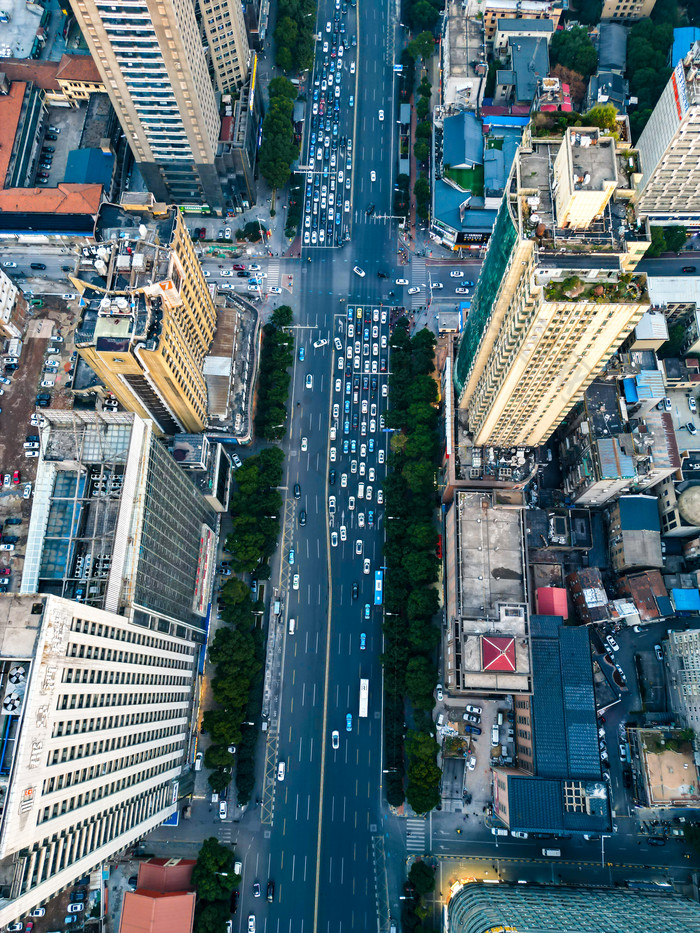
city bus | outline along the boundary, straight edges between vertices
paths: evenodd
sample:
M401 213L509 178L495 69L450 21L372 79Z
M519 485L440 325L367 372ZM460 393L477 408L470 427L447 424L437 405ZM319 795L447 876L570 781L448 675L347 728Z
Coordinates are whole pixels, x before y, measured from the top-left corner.
M368 716L369 679L360 679L359 702L359 718L365 718Z
M374 605L381 605L383 597L383 572L380 570L375 571L374 596Z

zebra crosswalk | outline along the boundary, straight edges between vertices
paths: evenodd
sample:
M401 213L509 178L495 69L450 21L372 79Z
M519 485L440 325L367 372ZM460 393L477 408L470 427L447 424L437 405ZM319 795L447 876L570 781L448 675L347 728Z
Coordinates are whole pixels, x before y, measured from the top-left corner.
M267 280L266 284L268 288L271 286L281 286L280 278L281 274L280 269L280 262L279 258L273 258L269 260L267 268Z
M426 823L425 819L409 818L406 822L406 847L409 852L421 853L425 853L425 831Z
M427 303L429 296L428 287L428 283L425 258L419 257L414 257L411 262L411 286L415 286L420 288L419 292L411 296L407 296L410 300L410 305L413 310Z

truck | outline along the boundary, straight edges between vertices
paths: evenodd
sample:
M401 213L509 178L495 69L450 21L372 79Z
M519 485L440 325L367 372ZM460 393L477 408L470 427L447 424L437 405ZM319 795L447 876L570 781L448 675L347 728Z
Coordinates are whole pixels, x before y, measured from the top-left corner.
M358 714L360 718L366 718L368 715L368 705L369 683L369 679L360 679L359 700L359 712Z
M9 340L6 352L7 355L13 357L20 357L22 350L23 346L21 338L13 338Z
M561 850L557 849L543 848L542 851L542 855L548 857L561 857Z

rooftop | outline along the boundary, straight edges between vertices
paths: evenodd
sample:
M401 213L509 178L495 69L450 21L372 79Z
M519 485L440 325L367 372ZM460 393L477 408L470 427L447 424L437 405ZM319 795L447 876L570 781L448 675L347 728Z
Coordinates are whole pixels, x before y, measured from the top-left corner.
M0 217L5 213L88 214L96 216L102 201L103 193L102 186L98 184L71 184L61 183L55 187L19 188L7 188L0 191Z
M66 81L71 81L102 84L102 80L99 72L91 55L72 55L64 54L58 64L56 72L56 77Z
M0 190L4 185L23 109L24 96L28 86L27 83L15 81L10 85L9 94L0 96Z
M54 61L40 61L32 59L3 58L0 62L0 74L4 74L10 82L24 82L31 83L44 90L54 92L60 92L61 88L56 78L58 64ZM63 56L69 58L74 56Z

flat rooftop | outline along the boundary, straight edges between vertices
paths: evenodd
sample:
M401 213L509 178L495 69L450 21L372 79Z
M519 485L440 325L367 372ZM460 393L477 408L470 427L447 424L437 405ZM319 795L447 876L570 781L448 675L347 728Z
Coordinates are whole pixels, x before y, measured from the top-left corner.
M614 139L601 135L596 131L583 129L569 128L563 144L568 148L568 160L572 173L571 183L580 186L581 191L602 191L617 177Z
M699 807L700 803L699 778L691 743L680 741L678 730L648 730L641 729L636 730L649 806L667 805ZM666 747L670 739L674 739L678 747L673 750Z

